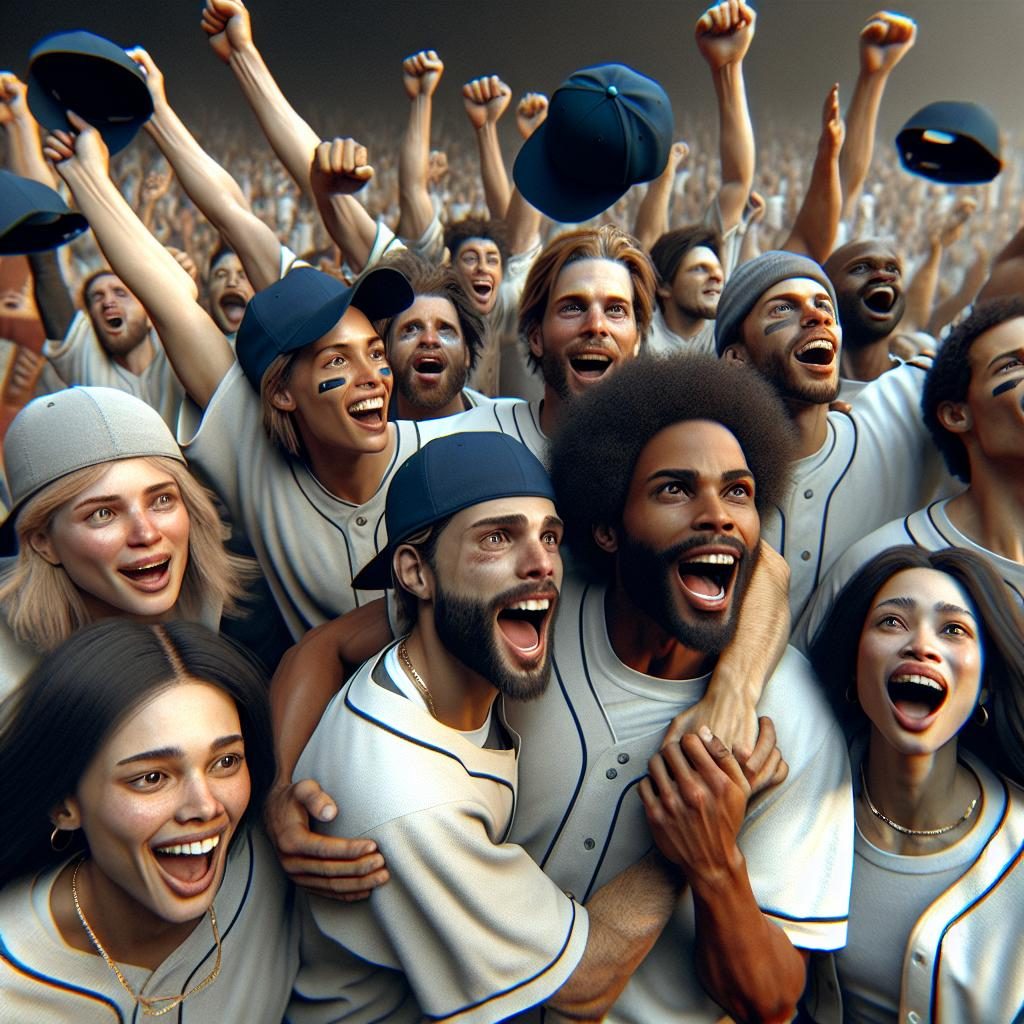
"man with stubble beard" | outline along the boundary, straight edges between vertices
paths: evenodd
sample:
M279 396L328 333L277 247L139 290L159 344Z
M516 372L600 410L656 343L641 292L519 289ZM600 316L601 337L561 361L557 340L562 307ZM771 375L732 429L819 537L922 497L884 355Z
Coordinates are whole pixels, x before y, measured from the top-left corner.
M940 459L922 419L919 407L925 369L908 363L882 375L863 389L849 414L829 410L839 393L839 369L843 332L836 315L837 298L829 277L813 259L775 250L743 264L724 286L716 321L716 348L721 358L756 371L772 383L781 396L798 439L792 484L764 525L764 536L786 559L790 567L790 608L795 623L817 584L842 552L872 530L925 504L944 481Z

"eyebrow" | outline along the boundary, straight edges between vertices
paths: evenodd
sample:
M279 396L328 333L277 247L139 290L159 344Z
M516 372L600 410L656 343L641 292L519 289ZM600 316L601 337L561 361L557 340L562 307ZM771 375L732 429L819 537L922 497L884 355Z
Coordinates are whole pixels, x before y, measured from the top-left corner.
M503 516L488 517L476 521L472 524L471 529L483 527L521 527L527 525L527 517L522 514L511 514ZM544 526L564 526L563 522L558 516L546 516L544 522Z
M882 608L886 606L894 606L899 608L914 609L918 608L918 603L914 598L907 596L900 596L887 599L878 603L877 608ZM938 612L964 615L973 619L977 618L972 611L959 605L940 601L933 606L933 610Z
M793 291L790 292L780 293L763 300L761 305L766 305L773 302L785 300L786 301L802 301L808 297ZM812 297L817 300L823 300L832 305L832 300L827 291L823 290L814 293Z
M673 469L665 468L657 470L646 479L648 483L661 478L673 479L694 486L700 478L697 471L689 469ZM738 479L748 479L753 480L753 473L749 468L726 470L720 477L720 482L731 482Z
M142 761L166 759L182 759L185 755L181 747L163 747L129 756L117 762L117 766L126 765ZM243 737L237 733L219 738L211 743L210 748L211 752L216 751L232 744L242 741Z
M991 359L986 368L990 368L1000 360L1010 357L1020 358L1021 354L1021 349L1019 346L1012 349L1002 352Z
M103 503L110 504L122 500L123 495L113 494L115 495L108 495L89 497L84 498L73 506L76 509L95 503ZM170 486L177 487L176 482L170 478L145 488L143 493L147 495L163 490Z

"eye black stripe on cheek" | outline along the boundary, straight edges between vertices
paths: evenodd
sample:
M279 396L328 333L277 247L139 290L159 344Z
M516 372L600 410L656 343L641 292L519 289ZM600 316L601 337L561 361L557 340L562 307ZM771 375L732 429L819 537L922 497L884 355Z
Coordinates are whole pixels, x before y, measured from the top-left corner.
M992 393L992 397L997 397L1005 392L1017 387L1021 383L1024 378L1020 377L1002 382L993 389Z
M346 383L346 378L340 377L322 381L318 384L318 393L322 394L336 388L343 387Z

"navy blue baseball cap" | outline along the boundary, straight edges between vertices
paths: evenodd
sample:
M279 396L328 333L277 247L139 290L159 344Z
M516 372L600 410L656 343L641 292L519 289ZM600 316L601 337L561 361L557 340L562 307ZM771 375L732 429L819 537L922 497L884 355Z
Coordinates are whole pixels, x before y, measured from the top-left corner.
M129 57L123 48L105 38L86 31L78 30L53 34L39 42L31 51L27 83L27 101L34 118L48 130L74 130L66 118L66 111L72 110L100 132L110 153L116 153L127 145L153 113L153 103L142 69Z
M350 287L328 274L308 266L296 267L278 281L255 294L248 304L236 336L235 349L241 368L256 391L260 391L263 374L277 356L300 349L325 335L344 315L350 305L363 312L371 322L392 316L408 307L414 300L414 292L406 277L397 270L389 267L376 267L365 273Z
M656 178L666 167L673 136L674 120L670 99L658 82L622 64L606 63L577 70L553 93L547 118L522 146L514 164L514 182L525 199L543 213L560 222L581 222L600 214L618 200L632 185Z
M22 177L5 170L0 170L0 255L27 254L56 248L75 238L89 227L86 219L79 213L71 211L62 198L54 189L33 180Z
M511 437L497 432L462 432L435 439L411 456L395 473L388 490L385 515L389 543L354 577L353 588L383 590L392 585L392 556L399 545L430 525L476 504L504 497L543 497L554 501L554 490L544 466L525 445Z
M963 101L942 101L927 105L911 117L897 135L896 145L903 167L910 172L936 181L952 184L979 184L991 181L1001 172L1002 164L998 124L991 113L981 105Z

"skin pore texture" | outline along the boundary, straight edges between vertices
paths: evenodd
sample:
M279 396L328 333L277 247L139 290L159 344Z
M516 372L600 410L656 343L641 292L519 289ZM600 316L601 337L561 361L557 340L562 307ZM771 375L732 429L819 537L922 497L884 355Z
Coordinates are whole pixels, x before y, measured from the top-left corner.
M699 420L678 422L657 433L645 446L634 468L620 528L597 527L595 538L605 550L618 552L616 584L608 592L606 614L612 645L620 660L635 670L663 678L693 678L708 670L730 638L754 561L760 536L760 519L754 503L754 481L738 442L729 430L717 423Z
M83 913L113 960L155 969L201 922L221 885L230 841L250 801L250 782L237 710L232 698L212 685L188 678L158 691L114 730L93 758L75 790L56 811L55 820L64 828L82 828L90 851L79 872L77 886ZM96 953L72 906L71 864L62 871L51 893L51 907L64 940L77 949ZM184 842L196 853L182 852Z
M909 569L894 574L875 595L861 633L857 662L857 697L872 726L865 773L872 801L886 816L910 829L937 829L954 822L979 792L979 784L968 768L958 764L956 736L969 719L980 697L983 657L976 614L968 596L952 577L933 569ZM929 837L905 836L886 825L868 810L862 793L858 805L858 824L873 844L899 853L930 853L963 837L978 818L971 818L945 835Z
M80 592L92 617L127 616L143 621L158 621L174 610L188 563L189 515L176 483L164 470L142 458L113 461L102 476L56 512L48 529L31 537L32 547L51 564L62 566Z
M496 304L503 275L500 249L493 241L483 238L470 238L460 245L452 262L452 266L470 300L479 312L485 315L489 314Z

